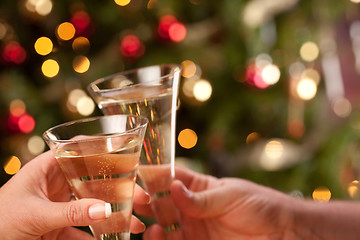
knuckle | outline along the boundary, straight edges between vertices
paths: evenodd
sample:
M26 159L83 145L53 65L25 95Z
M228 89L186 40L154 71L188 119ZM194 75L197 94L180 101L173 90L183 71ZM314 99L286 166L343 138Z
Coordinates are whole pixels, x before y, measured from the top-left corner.
M83 222L84 218L84 215L82 210L81 207L74 204L72 204L68 206L66 210L68 221L73 225L79 225Z

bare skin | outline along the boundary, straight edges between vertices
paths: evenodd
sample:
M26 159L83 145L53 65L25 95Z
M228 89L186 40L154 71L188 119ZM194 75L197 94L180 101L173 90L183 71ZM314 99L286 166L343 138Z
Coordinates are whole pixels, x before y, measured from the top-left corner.
M106 220L105 212L92 218L90 217L89 212L90 207L95 205L101 206L106 203L97 199L84 199L76 201L70 201L71 192L69 186L54 157L51 152L46 152L33 159L28 163L14 176L4 185L0 189L0 234L2 239L9 240L25 239L32 240L60 240L64 239L69 240L75 239L90 240L95 240L92 236L85 232L70 226L86 226ZM136 204L146 204L150 201L149 197L138 185L135 192ZM131 230L135 234L144 231L145 227L143 223L135 217L132 217Z

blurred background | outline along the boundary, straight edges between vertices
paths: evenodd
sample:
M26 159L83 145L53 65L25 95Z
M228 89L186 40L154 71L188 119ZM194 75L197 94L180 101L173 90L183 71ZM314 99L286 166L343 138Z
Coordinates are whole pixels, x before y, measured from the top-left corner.
M127 69L163 63L178 63L184 67L179 93L180 103L177 119L177 164L219 177L228 176L245 178L287 193L323 201L331 199L358 199L358 183L360 167L360 1L356 0L185 0L110 0L94 1L70 0L2 0L0 6L0 170L1 186L32 158L47 149L41 136L44 131L57 124L101 113L86 91L86 86L95 79Z

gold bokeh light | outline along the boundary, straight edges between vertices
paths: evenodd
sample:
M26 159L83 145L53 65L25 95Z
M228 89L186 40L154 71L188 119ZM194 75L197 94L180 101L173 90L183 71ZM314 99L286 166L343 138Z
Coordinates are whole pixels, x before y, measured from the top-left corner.
M88 58L84 56L78 56L74 58L73 63L73 67L76 72L80 73L84 73L88 70L90 66L90 62Z
M56 34L57 35L59 39L66 41L72 39L75 35L75 28L72 23L68 22L63 22L65 23L62 23L57 27Z
M188 78L193 77L195 74L197 69L196 65L193 61L189 60L186 60L181 63L182 67L182 73L181 73L183 77Z
M5 164L4 166L4 170L7 174L12 175L13 175L19 171L21 167L21 162L18 157L15 156L11 156Z
M124 6L128 5L131 1L132 0L114 0L115 3L120 6Z
M19 99L15 99L11 101L9 107L11 115L16 116L20 116L26 112L26 107L25 102Z
M59 73L59 69L60 69L59 65L56 60L51 59L47 59L49 60L44 61L41 68L42 72L45 76L50 78L54 77Z
M315 201L326 202L328 202L331 198L331 191L327 188L322 186L317 188L313 191L312 196Z
M52 52L53 48L53 44L51 40L49 38L45 37L41 37L37 39L34 45L34 47L37 53L44 56L47 55Z
M319 49L316 43L310 41L303 44L300 49L300 55L303 60L309 62L311 62L317 59L319 54Z
M188 149L193 148L196 144L198 139L197 135L193 130L189 129L184 129L179 133L178 137L178 141L181 147Z
M85 37L78 37L75 39L74 40L72 44L72 47L75 52L85 52L89 49L90 45L90 44L89 40Z

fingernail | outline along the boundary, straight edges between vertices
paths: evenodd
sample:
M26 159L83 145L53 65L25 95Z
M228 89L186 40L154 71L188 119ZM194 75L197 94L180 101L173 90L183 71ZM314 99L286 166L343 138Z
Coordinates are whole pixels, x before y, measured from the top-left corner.
M185 186L184 184L182 187L182 189L183 191L186 196L190 198L192 197L192 192L188 190Z
M89 217L93 219L101 219L108 218L111 216L112 210L111 212L111 207L110 203L106 203L104 204L98 203L100 204L95 204L90 207L88 213L89 211Z
M145 224L141 222L143 229L141 232L144 232L146 229L146 225Z
M151 197L149 193L145 192L146 196L147 194L148 199L146 204L150 204L151 202Z

